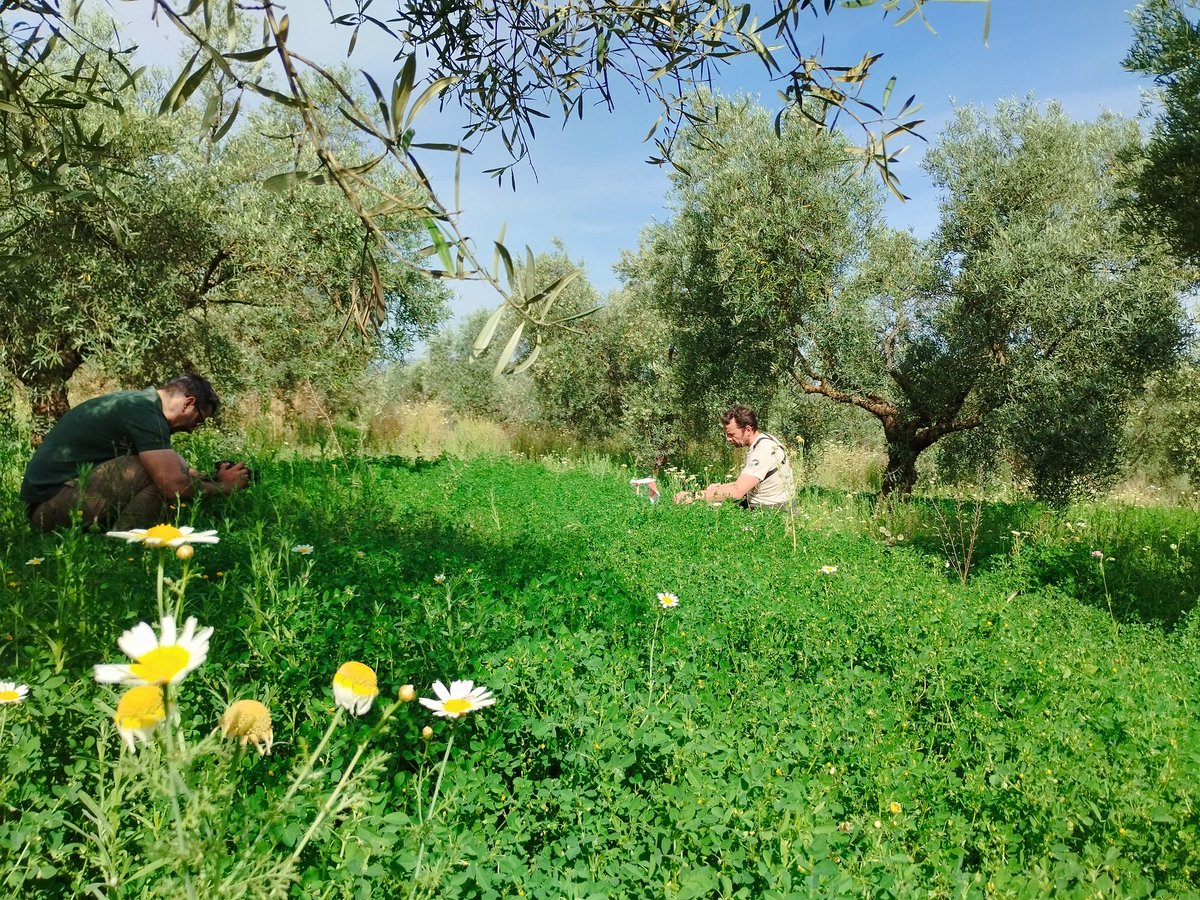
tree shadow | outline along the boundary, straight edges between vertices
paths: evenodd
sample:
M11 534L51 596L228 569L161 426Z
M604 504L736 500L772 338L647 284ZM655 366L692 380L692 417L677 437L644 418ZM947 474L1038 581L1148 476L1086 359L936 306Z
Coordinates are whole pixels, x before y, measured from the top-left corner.
M956 539L961 553L978 521L971 561L971 571L1010 570L1016 584L1051 586L1085 604L1110 612L1121 622L1154 624L1169 632L1195 608L1200 594L1200 547L1189 539L1195 531L1195 515L1185 510L1091 507L1088 516L1093 522L1071 521L1068 515L1039 503L986 502L980 506L977 521L973 500L958 505L954 500L920 498L924 527L911 544L927 553L946 557Z

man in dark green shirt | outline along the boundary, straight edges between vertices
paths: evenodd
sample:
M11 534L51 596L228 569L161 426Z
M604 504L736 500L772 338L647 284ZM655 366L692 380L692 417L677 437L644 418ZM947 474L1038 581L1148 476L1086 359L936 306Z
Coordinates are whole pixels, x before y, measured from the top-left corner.
M243 463L225 466L212 478L205 478L171 447L171 433L193 430L218 412L219 399L207 380L197 375L184 375L159 388L116 392L83 402L66 413L50 431L26 467L20 497L26 504L32 525L45 532L70 524L75 510L80 510L84 524L120 529L149 526L163 520L166 504L195 494L228 493L245 488L249 475Z

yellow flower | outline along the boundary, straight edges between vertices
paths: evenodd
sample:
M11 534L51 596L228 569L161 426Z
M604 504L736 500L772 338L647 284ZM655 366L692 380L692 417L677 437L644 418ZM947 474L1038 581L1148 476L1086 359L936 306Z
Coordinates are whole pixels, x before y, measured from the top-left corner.
M369 667L359 662L351 661L343 664L333 678L333 691L335 700L339 706L356 715L362 715L369 711L378 693L377 674Z
M197 630L196 617L187 618L182 634L177 634L174 616L164 616L160 623L160 636L156 636L151 626L143 622L122 634L118 642L120 649L135 662L131 664L103 664L94 666L94 677L100 683L155 684L177 683L204 662L213 628L209 627Z
M120 699L116 708L115 721L118 731L130 751L134 751L136 747L135 739L148 742L153 732L165 717L165 707L162 689L156 685L140 685L130 689Z
M898 815L902 812L902 807L900 803L893 800L889 805L889 812L893 815Z
M260 756L270 753L273 742L272 722L271 715L267 707L257 700L248 699L237 701L230 705L221 718L220 725L223 736L239 738L242 748L249 742L253 742Z
M467 680L453 681L449 689L440 681L435 681L432 687L438 699L420 698L420 704L433 711L436 716L460 718L476 710L494 704L495 698L489 690L482 686L476 687L473 681Z
M658 600L660 607L664 609L670 609L678 606L680 602L677 596L670 592L660 592L656 595Z
M27 697L29 690L28 685L7 681L0 681L0 704L12 704L21 702Z
M218 543L219 539L215 530L199 532L188 526L177 527L169 524L159 524L148 529L137 528L126 531L107 531L107 536L125 539L128 543L141 542L147 546L176 548L197 543Z

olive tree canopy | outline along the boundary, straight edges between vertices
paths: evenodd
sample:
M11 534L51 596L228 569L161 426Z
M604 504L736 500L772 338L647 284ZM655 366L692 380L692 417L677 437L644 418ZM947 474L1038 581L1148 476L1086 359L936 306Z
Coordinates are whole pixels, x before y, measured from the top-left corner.
M881 8L901 22L923 18L930 0L772 0L757 5L718 0L627 0L621 3L439 0L323 0L326 12L351 59L363 30L376 31L394 45L395 72L363 76L373 101L359 104L346 76L295 50L294 23L274 0L129 0L121 8L176 26L189 49L186 61L160 101L164 113L178 109L201 90L208 91L202 126L215 141L230 133L251 94L298 110L316 155L313 168L280 173L267 184L281 189L302 181L337 185L378 247L387 243L377 217L405 210L423 219L430 238L423 269L434 276L479 278L491 283L520 318L534 327L561 323L554 302L561 283L531 292L499 238L486 252L490 264L459 229L457 200L447 200L451 188L430 183L421 162L430 152L463 152L475 137L495 131L515 161L526 157L537 124L550 116L579 117L595 102L612 107L622 84L658 103L661 113L652 133L659 160L669 157L680 123L697 124L683 104L685 95L738 57L756 57L781 86L782 99L824 127L855 120L862 126L863 144L855 149L860 166L877 168L887 185L897 191L891 144L918 126L913 98L892 105L893 78L876 94L862 91L880 57L876 53L832 64L804 48L820 42L806 34L812 22L838 7ZM0 110L27 120L96 103L120 106L119 87L99 75L105 61L121 60L129 45L118 33L101 42L76 30L73 18L87 0L8 0L0 26ZM63 183L63 169L88 166L108 135L73 128L70 114L49 140L33 146L13 128L0 149L9 167L25 167L50 191ZM323 80L341 96L340 114L374 145L372 157L352 162L340 157L315 109L313 84ZM417 115L431 105L459 107L468 116L462 141L450 144L417 140ZM35 64L57 44L69 47L76 59L67 88L39 81ZM390 192L372 177L383 159L389 159L425 190L420 198ZM382 296L375 290L358 306L360 326L380 321Z
M789 375L805 393L866 410L882 425L888 456L883 491L906 493L915 485L917 456L947 435L988 428L1016 455L1039 493L1052 498L1070 492L1080 475L1107 475L1116 463L1122 408L1149 374L1173 359L1182 343L1181 270L1161 244L1126 228L1128 163L1141 143L1136 124L1109 116L1092 123L1074 123L1053 103L1043 109L1031 99L1000 102L994 112L961 108L924 162L942 196L940 226L928 242L883 227L875 188L848 168L839 139L796 117L784 121L782 140L771 141L768 114L746 102L718 104L719 131L709 130L682 144L673 220L648 230L628 277L645 283L671 325L682 395L701 400L708 413L733 400L767 405L781 375Z

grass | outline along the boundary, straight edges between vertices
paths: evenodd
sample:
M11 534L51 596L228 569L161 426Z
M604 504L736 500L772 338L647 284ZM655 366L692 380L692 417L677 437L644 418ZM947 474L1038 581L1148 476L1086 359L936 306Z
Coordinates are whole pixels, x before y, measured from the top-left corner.
M116 694L90 680L93 663L118 661L120 632L154 616L156 554L93 535L33 536L14 513L3 525L4 604L0 605L0 677L30 684L29 700L0 708L0 848L6 885L21 896L184 894L236 888L248 896L594 897L981 896L1177 896L1199 891L1200 728L1195 721L1200 624L1195 512L1092 504L1058 512L1031 505L983 504L967 583L948 567L944 531L929 499L882 509L867 495L809 488L796 519L726 508L652 506L629 490L628 473L597 460L282 459L260 460L257 486L223 505L183 511L199 527L219 527L221 544L197 547L186 578L186 613L215 628L207 661L177 691L182 723L133 755L121 752L110 722ZM407 703L376 727L404 683L428 698L432 681L464 678L494 690L498 702L454 724ZM274 713L274 754L261 758L211 734L227 703L243 696L263 700ZM343 661L364 661L378 673L382 697L368 715L335 722L329 680ZM184 564L167 557L168 590L179 588ZM972 512L940 500L943 521ZM677 593L678 608L660 609L657 591Z

